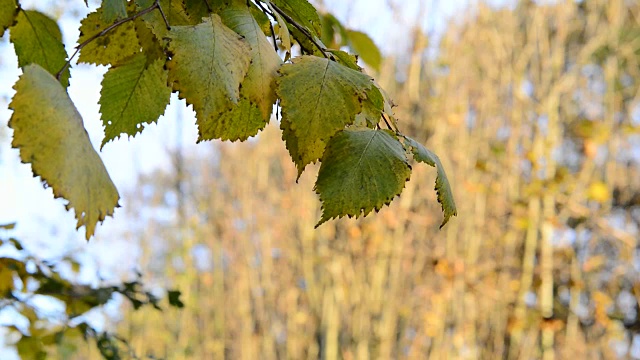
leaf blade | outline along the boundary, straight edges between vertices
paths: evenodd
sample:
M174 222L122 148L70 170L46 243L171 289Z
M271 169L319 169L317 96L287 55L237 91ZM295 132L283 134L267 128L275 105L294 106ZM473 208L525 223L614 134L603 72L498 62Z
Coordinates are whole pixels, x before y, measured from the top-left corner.
M333 218L339 218L345 216L354 217L365 216L374 210L379 211L383 205L388 205L394 197L400 194L409 178L411 173L411 169L402 146L393 133L387 130L374 130L366 128L356 128L341 131L331 139L324 154L314 189L319 196L322 203L322 216L316 227Z
M12 146L20 150L20 158L23 163L31 163L34 175L39 177L53 189L54 197L62 197L68 201L67 210L74 208L78 228L85 225L87 241L94 233L97 223L102 221L118 207L119 195L99 156L92 146L83 124L82 119L65 90L55 78L39 65L32 64L25 67L23 74L14 86L16 92L9 106L14 111L8 125L14 130Z

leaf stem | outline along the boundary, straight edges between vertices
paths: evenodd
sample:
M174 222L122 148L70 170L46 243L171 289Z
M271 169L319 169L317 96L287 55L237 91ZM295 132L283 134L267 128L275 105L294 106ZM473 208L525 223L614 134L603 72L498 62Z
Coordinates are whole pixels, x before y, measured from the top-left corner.
M63 66L56 74L56 79L60 80L61 74L69 67L72 60L83 48L91 42L100 37L106 34L117 27L127 22L132 21L138 18L147 14L156 9L158 9L165 23L168 30L171 29L164 12L159 4L159 0L155 0L154 4L127 18L122 19L116 22L97 33L81 43L75 48L76 50Z
M394 126L395 127L392 127L383 112L382 114L381 114L384 121L389 130L391 130L395 132L396 134L400 133L398 129Z
M277 53L279 49L278 48L275 35L275 31L273 25L271 21L269 21L269 24L273 41L274 49ZM264 7L260 1L256 1L256 5L262 10L262 12L270 16L275 21L277 21L273 15L265 8Z
M325 58L332 58L326 52L324 47L320 46L309 31L304 27L299 24L292 18L272 2L270 4L274 10L280 14L284 18L292 25L295 27L307 37L318 49L322 53Z

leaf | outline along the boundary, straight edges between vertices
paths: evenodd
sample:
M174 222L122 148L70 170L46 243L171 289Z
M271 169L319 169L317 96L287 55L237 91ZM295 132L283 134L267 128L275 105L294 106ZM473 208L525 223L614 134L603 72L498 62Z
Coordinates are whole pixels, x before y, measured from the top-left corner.
M314 37L319 37L321 32L321 24L319 16L315 8L306 0L270 0L274 4L299 24L307 28Z
M268 122L275 102L277 98L275 91L275 80L277 76L277 71L281 65L282 61L266 38L259 25L255 20L249 9L242 1L239 6L237 2L226 8L221 14L224 23L238 34L242 35L251 47L251 62L246 76L242 84L241 94L248 99L258 107L264 120Z
M249 66L251 49L241 37L223 24L218 15L213 14L201 24L194 26L179 26L173 27L169 35L170 40L169 50L173 55L167 66L169 70L169 82L173 84L173 89L179 92L180 98L186 99L187 103L193 104L200 132L199 142L205 138L203 130L214 126L211 122L216 122L221 114L230 110L240 100L239 93L240 83L247 73Z
M18 65L21 67L31 64L38 64L50 73L54 75L65 65L67 56L62 40L62 36L57 24L54 20L37 11L20 11L17 17L15 25L11 28L10 35L11 41L14 45L16 53L18 57ZM68 87L70 74L69 69L66 69L61 76L61 82L64 87Z
M169 290L167 296L168 294L168 300L170 305L179 308L183 308L184 304L180 299L181 292L176 290Z
M184 0L185 7L187 12L196 24L201 22L203 18L208 18L210 12L207 7L207 3L203 0ZM210 5L215 7L217 5L212 1L208 0Z
M18 8L16 4L15 0L0 0L0 37L2 37L5 30L13 24L15 18L18 11Z
M377 71L379 71L382 60L382 56L379 49L368 35L362 32L350 30L347 30L347 33L349 41L349 45L361 58L367 64Z
M260 111L255 105L245 98L241 98L238 103L230 110L222 114L214 121L205 122L200 124L199 130L201 135L200 140L206 140L217 139L235 141L239 140L243 141L250 137L255 135L266 126L268 122L264 120Z
M286 53L285 58L285 62L289 59L291 52L291 39L287 24L280 14L276 11L274 9L270 2L268 5L272 13L275 17L278 23L275 30L279 39L280 39L280 43Z
M302 173L307 164L317 161L323 154L327 141L340 130L354 122L356 114L361 113L362 103L367 97L366 93L372 86L372 79L366 75L324 58L312 56L304 56L294 59L292 64L284 64L280 70L281 77L277 81L277 92L281 100L283 120L280 125L289 151L298 168L298 176ZM294 141L297 145L292 147Z
M331 219L345 216L354 217L366 216L373 210L379 211L383 205L388 205L394 197L400 194L411 174L411 170L402 145L391 131L385 130L375 130L364 128L342 130L332 138L323 157L316 184L314 189L319 196L322 203L322 216L316 227Z
M362 111L356 116L356 123L361 123L361 126L371 127L375 127L381 119L382 113L385 103L383 96L380 90L377 86L372 86L370 90L367 93L367 99L363 103L362 107Z
M435 187L438 201L441 205L444 216L443 222L441 223L440 228L442 228L449 220L451 216L457 216L457 210L451 188L442 164L438 156L413 139L403 136L406 141L405 146L406 150L413 153L414 160L433 166L437 168L437 174Z
M91 41L80 50L80 54L78 58L78 62L102 65L116 64L134 54L140 51L140 47L133 22L129 21L122 24L101 36ZM81 44L105 29L111 24L104 21L102 15L103 9L99 8L94 12L88 14L86 18L81 21L79 42L77 43Z
M127 17L126 3L122 0L102 0L102 21L105 23L110 23Z
M161 0L160 5L165 13L168 22L170 26L180 26L193 25L200 22L200 18L196 17L199 21L195 22L191 19L187 13L183 2L178 0ZM141 17L158 39L165 39L169 33L169 29L167 29L166 24L161 14L157 9L149 13L144 15ZM135 0L139 11L140 11L153 5L156 0ZM204 4L203 0L199 2Z
M137 54L121 65L110 68L103 78L100 102L100 110L105 131L105 135L101 147L111 140L123 134L134 136L143 130L142 124L154 123L164 111L169 102L171 90L167 85L168 72L164 68L164 59L159 59L148 65L146 58L143 54Z
M14 130L12 146L19 149L22 162L31 163L34 175L42 178L43 182L52 187L55 198L62 197L68 200L67 211L74 207L78 228L85 225L87 241L93 234L98 221L103 221L107 215L112 215L114 208L118 206L119 195L100 158L91 144L80 115L66 92L53 76L37 65L28 65L14 87L16 93L9 107L14 110L8 125Z

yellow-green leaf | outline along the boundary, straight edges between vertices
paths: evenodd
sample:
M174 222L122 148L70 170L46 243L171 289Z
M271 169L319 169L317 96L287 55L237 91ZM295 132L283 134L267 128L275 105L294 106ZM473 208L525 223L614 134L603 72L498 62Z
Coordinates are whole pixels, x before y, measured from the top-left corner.
M192 104L196 113L197 121L200 131L200 140L206 139L202 130L215 127L211 122L218 121L220 115L232 109L238 102L240 98L239 90L241 82L247 73L250 63L251 49L242 37L224 25L218 15L213 14L202 23L194 26L179 26L173 27L169 35L170 40L169 49L172 54L172 58L167 64L169 71L169 80L174 90L179 92L180 98L186 99L187 103Z
M216 121L201 123L199 128L202 140L217 139L234 141L238 140L243 141L250 137L255 135L266 126L267 122L263 118L259 109L246 98L241 98L238 103L231 110L221 114Z
M356 114L360 113L363 101L367 98L367 92L372 86L372 79L366 75L330 60L313 56L304 56L294 59L292 64L284 64L280 70L281 77L277 81L277 92L281 100L283 120L281 126L288 149L298 169L298 174L302 173L307 164L317 161L323 155L326 144L333 135L354 122Z
M224 23L238 34L242 35L251 47L251 63L246 76L242 83L242 87L241 94L253 103L256 104L260 111L264 120L268 122L273 108L273 104L276 102L275 83L277 72L282 62L272 46L267 40L259 25L255 20L251 13L249 8L244 1L236 2L228 7L220 14Z
M438 156L413 139L405 136L406 144L407 150L413 153L414 160L425 163L436 168L437 172L435 187L437 194L437 200L441 205L444 216L443 222L441 223L440 228L442 228L449 220L451 216L457 216L457 211L450 184L447 177L442 164Z
M167 21L170 26L182 26L196 24L202 20L198 18L197 22L193 21L186 12L183 2L178 0L161 0L159 3L165 13ZM161 14L157 9L141 17L158 39L163 39L167 37L169 33L164 20ZM135 0L139 11L154 5L154 0ZM199 1L204 4L203 0Z
M10 30L10 40L14 45L20 68L30 64L38 64L50 73L55 75L65 65L67 56L62 40L62 36L56 21L37 11L20 11L16 19L16 23ZM69 69L67 68L63 73L61 77L61 83L66 87L69 83Z
M129 21L122 24L101 36L91 41L84 47L80 51L78 62L102 65L116 64L134 54L140 51L140 47L133 22ZM80 32L78 43L82 43L105 29L111 24L104 21L102 17L103 9L99 8L94 12L88 14L86 18L81 21Z
M312 35L316 37L320 37L321 28L321 24L319 16L315 8L306 0L271 0L271 1L299 24L307 28Z
M13 24L16 15L18 10L15 0L0 0L0 37L2 37L6 29Z
M106 23L111 23L117 20L122 19L127 17L126 2L125 0L102 0L102 9L103 7L102 16L102 20Z
M171 91L167 84L168 73L164 68L164 59L158 59L147 66L147 59L142 53L135 55L122 65L113 67L105 74L102 84L100 103L100 110L102 114L102 120L105 127L105 137L101 146L122 134L133 136L142 131L143 125L157 121L158 117L163 114L166 107L169 102Z
M361 59L375 70L379 71L382 60L382 56L378 48L370 37L366 34L362 32L350 30L347 30L347 34L349 39L349 45L361 58Z
M29 65L24 68L24 72L14 87L16 93L9 107L14 110L8 125L14 130L12 146L19 149L22 163L31 163L34 175L42 178L43 182L52 188L54 197L62 197L68 201L67 210L74 208L78 228L85 225L87 241L94 233L96 224L107 216L113 214L114 208L118 206L119 195L99 156L92 146L80 115L63 87L52 75L38 65Z
M366 128L342 130L331 139L324 154L316 183L315 190L320 197L323 211L321 218L316 227L331 219L345 216L354 217L366 216L373 210L379 211L384 205L388 205L394 197L400 194L411 174L411 168L406 157L404 148L392 132L385 130L374 130Z

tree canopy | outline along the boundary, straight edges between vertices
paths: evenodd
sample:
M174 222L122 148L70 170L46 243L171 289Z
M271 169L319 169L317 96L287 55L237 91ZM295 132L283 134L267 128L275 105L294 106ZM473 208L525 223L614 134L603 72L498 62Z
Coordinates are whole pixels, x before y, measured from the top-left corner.
M98 9L88 14L79 24L80 35L74 54L67 55L57 22L41 12L22 8L17 0L0 0L0 35L7 29L23 73L15 85L16 93L8 107L14 111L8 125L14 130L12 146L19 149L22 162L30 163L34 174L53 189L54 196L68 200L67 209L74 209L78 227L85 226L87 240L94 234L96 225L118 207L119 194L84 128L83 121L68 93L72 61L109 67L101 84L100 109L105 135L100 148L120 137L134 136L163 114L173 91L195 109L199 141L216 140L242 141L259 133L271 120L275 104L283 140L300 175L310 163L322 163L315 189L322 203L323 213L318 225L332 218L364 216L388 203L401 193L411 173L410 158L437 167L438 175L435 187L444 213L443 226L456 211L452 191L437 156L399 131L392 101L359 64L360 59L373 69L380 68L381 54L367 34L345 28L334 16L320 14L305 0L204 0L200 1L140 0L104 0ZM344 51L346 47L359 54L361 59Z

